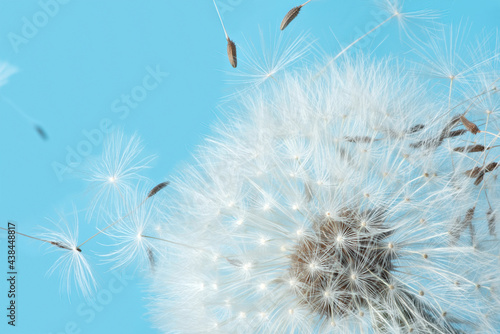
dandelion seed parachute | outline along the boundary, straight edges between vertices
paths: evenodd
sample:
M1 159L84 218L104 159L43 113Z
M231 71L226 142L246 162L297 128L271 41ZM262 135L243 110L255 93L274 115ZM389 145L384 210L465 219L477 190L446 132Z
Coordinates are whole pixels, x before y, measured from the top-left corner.
M61 281L61 288L65 287L69 295L74 286L85 298L89 298L95 290L97 284L92 270L82 251L78 246L78 233L79 223L76 209L71 216L67 217L61 214L59 222L53 222L55 228L51 230L47 230L41 235L44 239L48 240L52 246L51 250L56 250L61 254L49 270L49 274L53 274L57 271L60 275Z
M201 333L492 333L499 329L500 285L499 244L496 238L492 203L498 203L497 169L485 174L484 184L478 186L464 172L485 165L498 157L499 150L493 146L496 137L484 135L480 142L489 149L477 152L454 151L454 147L474 142L476 136L462 128L458 114L450 112L448 95L436 96L400 66L387 61L369 61L361 57L329 64L316 80L316 69L283 73L279 81L258 86L253 93L245 92L236 106L241 112L217 128L219 135L206 141L197 157L198 164L183 171L181 177L174 181L165 202L166 223L159 236L191 247L176 247L173 242L160 247L159 252L168 256L157 261L153 287L156 325L166 332ZM496 99L496 91L488 91L487 98ZM413 145L420 142L433 145Z
M99 158L92 160L87 168L85 178L89 183L92 189L93 197L87 216L88 220L92 218L97 218L98 223L102 225L103 219L107 217L102 214L111 208L120 205L126 205L125 200L126 194L134 191L136 183L147 179L141 174L145 169L150 168L151 164L155 156L144 156L142 142L136 134L130 137L125 136L121 131L116 131L105 140L102 154Z
M133 191L126 193L125 205L116 206L116 212L110 215L109 221L116 221L117 223L107 230L102 230L113 242L107 245L112 249L107 253L102 255L105 262L112 263L112 269L134 265L138 268L146 268L145 264L148 262L153 266L157 256L156 240L147 237L152 235L156 235L162 217L158 198L157 194L168 185L166 181L155 186L150 192L143 190L144 186L138 187ZM147 189L151 188L149 184Z

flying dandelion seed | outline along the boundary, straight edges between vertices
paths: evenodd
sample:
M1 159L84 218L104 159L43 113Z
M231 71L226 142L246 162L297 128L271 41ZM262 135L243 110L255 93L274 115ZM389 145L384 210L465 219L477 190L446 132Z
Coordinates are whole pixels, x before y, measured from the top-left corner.
M316 69L284 73L271 90L258 88L239 97L241 112L218 128L218 137L209 139L202 148L197 167L188 168L174 184L166 205L170 237L191 248L165 242L158 252L174 256L156 261L154 292L154 309L157 324L164 332L278 333L493 333L499 324L500 288L499 241L492 237L496 226L487 198L496 203L499 195L496 178L483 179L484 189L474 185L475 179L465 176L466 171L477 167L475 177L497 173L498 169L490 161L500 153L494 146L495 136L484 134L485 149L474 152L452 150L460 144L472 142L473 133L459 127L470 127L457 112L450 112L448 92L436 97L401 67L389 62L371 62L362 57L330 64L315 81L308 80ZM500 132L496 126L492 133Z
M227 52L229 61L232 67L235 68L237 67L237 57L236 44L230 39L228 35L221 16L215 0L213 0L213 2L220 20L220 22L224 31L225 37L227 41Z
M93 196L92 202L88 211L87 219L97 218L98 224L102 224L102 218L104 213L111 208L124 202L125 195L135 189L136 182L147 179L140 173L149 168L155 157L143 155L143 146L141 140L135 135L129 137L125 136L122 132L118 131L105 139L102 155L98 158L91 161L90 165L87 169L86 181L89 182Z
M113 241L108 246L113 250L103 255L105 261L113 264L112 269L129 266L133 263L139 268L144 268L148 261L153 269L156 260L153 254L157 253L155 244L155 240L144 237L144 235L156 235L154 228L161 219L161 214L158 210L158 197L152 197L165 187L169 183L161 183L155 187L148 193L137 188L133 191L126 194L126 206L118 206L116 214L110 220L118 220L117 217L127 217L111 228L104 233ZM145 198L149 198L147 202L137 208L138 204Z
M77 211L75 210L71 217L74 221L70 221L67 217L60 215L60 220L57 222L52 222L55 227L50 230L48 229L40 235L42 239L49 240L50 244L56 247L49 250L53 251L56 250L61 254L49 270L50 275L58 271L61 279L61 289L64 287L68 294L70 294L75 285L85 298L90 298L95 290L96 286L96 282L91 268L81 249L78 245L78 232L79 224Z
M10 107L31 124L42 140L48 140L48 136L46 132L40 124L31 117L24 112L21 108L8 98L4 96L0 96L0 99L4 100ZM0 62L0 87L8 83L9 77L16 73L18 69L5 62Z
M280 26L280 30L284 30L298 15L302 7L304 6L312 0L308 0L308 1L301 5L293 8L286 14L282 21Z
M261 29L260 34L260 45L246 38L239 46L241 56L239 71L233 71L229 72L232 78L228 81L232 84L239 84L239 91L252 89L269 81L278 81L281 73L295 63L300 61L304 61L314 48L313 39L307 34L302 34L292 39L288 35L280 34L273 38L269 38L270 33L264 33Z

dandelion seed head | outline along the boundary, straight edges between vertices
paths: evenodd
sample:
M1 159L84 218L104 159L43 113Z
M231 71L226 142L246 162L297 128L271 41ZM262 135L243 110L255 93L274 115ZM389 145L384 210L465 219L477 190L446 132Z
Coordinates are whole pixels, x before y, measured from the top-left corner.
M451 111L448 91L434 91L400 65L388 60L369 61L362 56L331 62L316 78L317 68L282 72L278 81L243 92L233 109L240 110L217 128L216 135L203 144L196 166L185 169L175 181L165 205L168 234L191 247L177 252L167 260L160 259L154 280L156 323L164 331L195 332L206 330L203 324L217 322L219 332L236 333L248 332L271 333L295 332L340 333L443 333L475 332L494 327L499 321L500 299L497 290L500 285L499 245L495 235L496 220L492 219L499 193L496 167L500 150L494 146L495 134L486 136L485 127L495 132L500 129L493 120L485 120L484 105L466 115L480 130L474 135L460 118L466 110ZM496 94L485 90L483 83L463 98L463 105L471 105L471 96ZM474 144L490 148L473 152L453 149ZM208 287L217 281L217 289L191 290L202 282ZM159 246L158 252L165 254L173 251L172 245ZM395 15L403 15L396 3L392 2Z

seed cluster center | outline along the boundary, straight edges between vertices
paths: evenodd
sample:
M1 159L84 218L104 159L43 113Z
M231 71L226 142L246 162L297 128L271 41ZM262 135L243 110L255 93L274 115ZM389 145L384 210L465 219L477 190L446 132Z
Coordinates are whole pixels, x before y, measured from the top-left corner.
M390 280L395 252L394 245L385 240L391 235L391 231L383 227L384 214L382 210L368 210L361 212L345 208L334 218L327 215L316 219L313 225L313 232L299 241L291 258L290 274L296 282L296 294L303 304L307 305L313 312L325 317L341 317L353 312L357 314L362 314L364 308L378 302L394 288Z

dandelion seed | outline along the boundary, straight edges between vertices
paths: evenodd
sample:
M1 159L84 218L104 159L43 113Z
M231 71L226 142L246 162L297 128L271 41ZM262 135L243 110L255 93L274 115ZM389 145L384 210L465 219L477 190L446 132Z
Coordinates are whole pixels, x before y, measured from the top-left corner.
M161 183L155 186L148 194L147 198L149 198L155 195L160 191L169 185L170 182L168 181Z
M457 219L456 223L453 229L450 233L452 237L451 242L452 244L456 244L456 243L461 236L462 232L469 227L471 228L471 238L473 238L473 233L472 220L474 216L476 208L474 207L469 209L468 209L464 218L462 219Z
M84 176L85 180L90 184L91 192L93 196L87 215L88 220L95 218L99 222L103 222L102 218L106 218L106 210L111 207L115 207L124 204L125 193L134 192L135 184L147 179L140 173L151 167L150 166L155 157L153 156L143 156L143 147L141 141L136 134L130 137L126 137L121 131L116 131L104 140L104 147L101 155L90 160Z
M46 229L42 236L45 240L50 240L49 243L54 246L63 251L62 255L56 261L49 270L49 274L53 274L56 270L60 272L61 280L61 286L65 286L69 295L72 289L72 285L76 285L85 298L89 298L96 287L96 282L91 269L78 244L78 214L76 210L72 214L74 222L70 223L62 214L59 222L53 222L55 229L51 230Z
M374 141L376 141L378 140L371 137L365 136L355 136L353 137L347 136L343 138L348 142L357 143L370 143Z
M133 191L127 193L125 200L126 205L117 207L116 211L111 217L112 223L89 239L85 243L99 234L104 233L113 241L106 245L113 250L102 255L106 262L111 263L113 269L130 266L134 264L139 268L144 269L147 262L153 270L156 262L154 254L158 254L155 240L144 236L154 234L153 227L160 219L161 213L158 209L158 199L151 194L151 190L146 197L143 187L138 187ZM166 186L166 181L153 188L153 190L158 187L156 193Z
M467 130L461 129L457 130L454 130L449 132L446 136L446 138L451 138L459 136L464 134L467 133Z
M230 75L237 78L229 81L240 85L238 91L246 91L257 87L270 80L274 82L280 80L280 76L285 70L298 61L303 61L306 56L314 49L311 36L307 34L301 34L296 37L286 37L289 35L279 34L274 37L268 33L264 33L260 30L260 44L245 39L243 44L238 44L238 51L244 61L239 64L240 71L231 71ZM237 96L235 93L229 97Z
M45 130L39 125L36 125L34 126L36 131L43 140L48 140L48 136Z
M35 119L34 119L21 109L18 105L8 98L0 95L0 99L4 101L15 111L23 118L32 125L35 130L40 137L44 140L48 140L48 136L45 130L39 125ZM1 87L1 82L0 85Z
M487 213L488 230L490 235L495 236L496 236L496 216L493 210L490 208Z
M156 266L156 261L155 256L151 248L148 247L147 250L147 255L149 260L150 266L153 272Z
M227 45L227 52L229 61L233 68L237 68L237 55L236 46L234 42L230 39L228 35L221 16L215 0L213 0L214 5L218 14L221 24L223 28L226 39L228 44Z
M406 132L410 134L418 132L424 129L425 127L426 126L422 124L418 124L414 126L410 128L410 129Z
M231 39L227 38L227 43L228 41L227 47L227 51L229 60L233 68L236 68L237 66L237 55L236 46L234 42Z
M461 115L460 118L460 119L463 124L467 129L469 131L473 134L477 134L480 131L476 124L475 124L468 120L465 116Z
M280 30L284 30L298 15L302 7L304 6L312 0L310 0L301 5L293 8L286 14L282 21L280 26Z
M483 152L487 149L482 145L478 144L475 145L462 147L457 147L453 149L453 151L458 152L474 153L475 152Z

